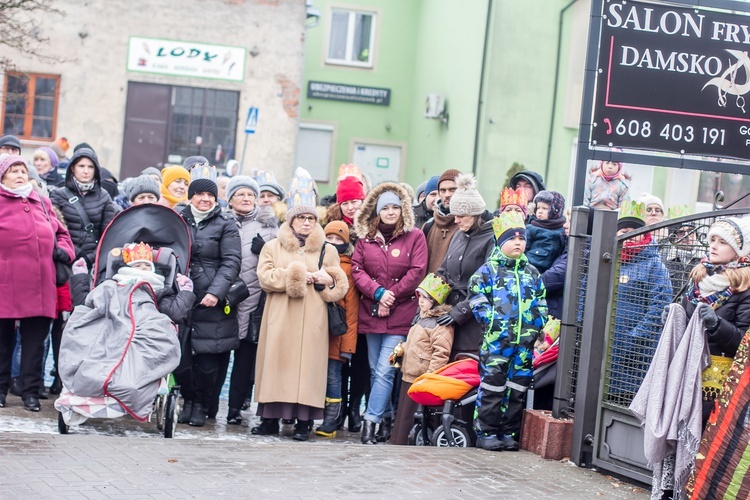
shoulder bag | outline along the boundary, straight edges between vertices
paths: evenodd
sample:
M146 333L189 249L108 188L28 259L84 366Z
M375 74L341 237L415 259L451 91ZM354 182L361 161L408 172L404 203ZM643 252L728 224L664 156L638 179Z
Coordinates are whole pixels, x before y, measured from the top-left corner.
M334 337L337 337L345 334L348 330L348 325L346 319L346 312L341 306L334 302L327 302L328 318L328 324L329 334ZM318 265L319 269L321 269L325 252L325 248L326 244L324 243L321 252Z

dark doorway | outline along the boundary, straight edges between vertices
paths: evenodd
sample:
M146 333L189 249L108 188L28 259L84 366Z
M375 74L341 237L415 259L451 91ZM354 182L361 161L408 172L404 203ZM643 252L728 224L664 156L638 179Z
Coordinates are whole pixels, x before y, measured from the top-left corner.
M120 179L136 176L146 167L155 166L164 161L166 154L171 87L167 86L133 82L129 82L126 109L126 115L123 146Z

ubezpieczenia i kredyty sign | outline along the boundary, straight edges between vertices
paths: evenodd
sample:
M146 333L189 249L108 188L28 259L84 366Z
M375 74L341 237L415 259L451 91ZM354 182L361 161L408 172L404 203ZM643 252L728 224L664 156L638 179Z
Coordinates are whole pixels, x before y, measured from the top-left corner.
M604 4L599 51L597 84L592 133L592 145L644 149L682 154L750 159L750 17L744 14L733 14L697 8L685 8L633 1L615 1Z

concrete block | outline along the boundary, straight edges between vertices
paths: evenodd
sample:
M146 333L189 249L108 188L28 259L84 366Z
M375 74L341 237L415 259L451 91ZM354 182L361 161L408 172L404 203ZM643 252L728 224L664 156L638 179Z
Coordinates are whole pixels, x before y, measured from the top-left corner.
M520 445L521 449L529 451L538 455L545 459L558 460L569 457L571 448L573 423L572 419L554 419L549 411L537 410L525 410L523 420Z

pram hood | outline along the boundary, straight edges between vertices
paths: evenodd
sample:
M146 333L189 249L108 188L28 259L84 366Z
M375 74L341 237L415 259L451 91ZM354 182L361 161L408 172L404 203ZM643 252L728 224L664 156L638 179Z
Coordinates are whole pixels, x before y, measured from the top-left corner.
M172 249L177 261L177 271L186 275L190 262L192 241L189 227L182 217L175 211L165 206L153 204L147 204L129 208L117 214L103 232L97 249L94 270L94 284L98 285L105 277L107 264L107 255L111 250L132 242L142 242L147 243L153 247L168 247Z

